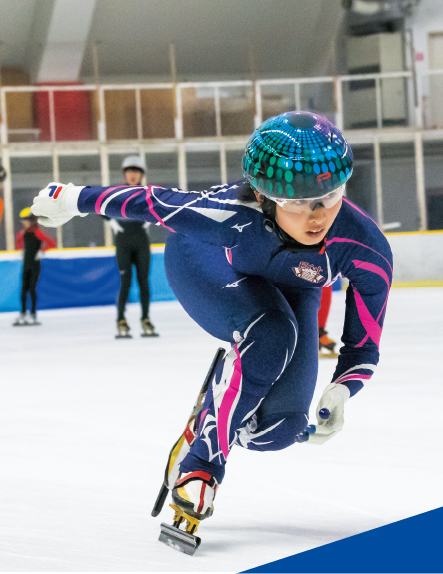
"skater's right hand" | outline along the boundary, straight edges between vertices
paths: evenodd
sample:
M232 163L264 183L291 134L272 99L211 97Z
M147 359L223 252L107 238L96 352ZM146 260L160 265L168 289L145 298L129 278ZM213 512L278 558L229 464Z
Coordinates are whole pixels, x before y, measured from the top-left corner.
M350 391L345 385L330 383L325 389L317 407L316 412L318 425L309 425L306 430L297 437L297 442L307 442L311 444L322 444L335 436L338 432L342 430L344 423L344 405L350 396Z
M77 206L78 198L83 186L75 186L71 183L67 184L63 184L55 182L50 182L47 187L40 191L38 195L34 198L31 210L34 215L38 216L38 222L43 225L49 227L57 227L62 225L71 219L75 216L86 216L88 213L80 213Z

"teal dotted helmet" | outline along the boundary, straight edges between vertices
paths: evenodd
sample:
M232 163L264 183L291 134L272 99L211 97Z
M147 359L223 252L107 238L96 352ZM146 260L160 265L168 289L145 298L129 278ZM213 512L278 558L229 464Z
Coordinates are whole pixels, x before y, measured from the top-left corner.
M322 197L343 185L352 176L353 164L353 154L342 133L324 116L309 112L288 112L268 119L254 131L245 149L242 159L242 168L244 176L249 182L253 189L271 199L302 199Z

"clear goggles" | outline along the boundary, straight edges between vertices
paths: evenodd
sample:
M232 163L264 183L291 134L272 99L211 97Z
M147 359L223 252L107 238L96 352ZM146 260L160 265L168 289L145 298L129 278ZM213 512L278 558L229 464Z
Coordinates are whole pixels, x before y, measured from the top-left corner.
M305 213L309 213L320 207L328 209L336 205L343 196L345 192L345 183L342 186L321 197L301 199L268 198L270 199L278 204L284 211L302 214Z

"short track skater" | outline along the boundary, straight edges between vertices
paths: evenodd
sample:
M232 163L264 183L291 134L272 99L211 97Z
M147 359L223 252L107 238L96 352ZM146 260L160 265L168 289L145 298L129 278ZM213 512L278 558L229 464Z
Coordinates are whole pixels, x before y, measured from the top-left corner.
M89 213L149 221L170 230L165 252L167 279L184 309L207 332L229 344L231 348L215 367L205 394L170 461L165 482L172 491L175 530L185 519L188 536L193 536L200 521L212 516L214 499L223 480L230 451L234 445L257 451L282 450L302 440L318 445L335 437L344 425L344 405L371 378L379 360L379 345L392 276L392 254L386 238L368 214L343 196L353 169L353 154L341 131L323 116L308 112L288 112L267 120L251 135L242 159L244 179L201 192L191 192L154 186L89 187L52 183L37 195L32 209L42 224L56 226ZM308 415L317 379L319 338L318 317L322 288L331 285L339 275L349 279L342 343L336 369L316 408L318 424L308 429ZM56 186L63 186L55 199Z

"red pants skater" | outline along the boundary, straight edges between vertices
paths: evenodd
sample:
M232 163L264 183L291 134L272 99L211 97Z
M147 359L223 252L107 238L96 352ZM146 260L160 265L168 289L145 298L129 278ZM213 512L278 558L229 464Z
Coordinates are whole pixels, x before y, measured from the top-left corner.
M319 337L319 349L321 357L327 356L332 358L337 356L334 350L336 344L334 340L329 337L325 328L326 326L330 308L332 296L332 286L324 287L322 291L321 306L318 313Z

